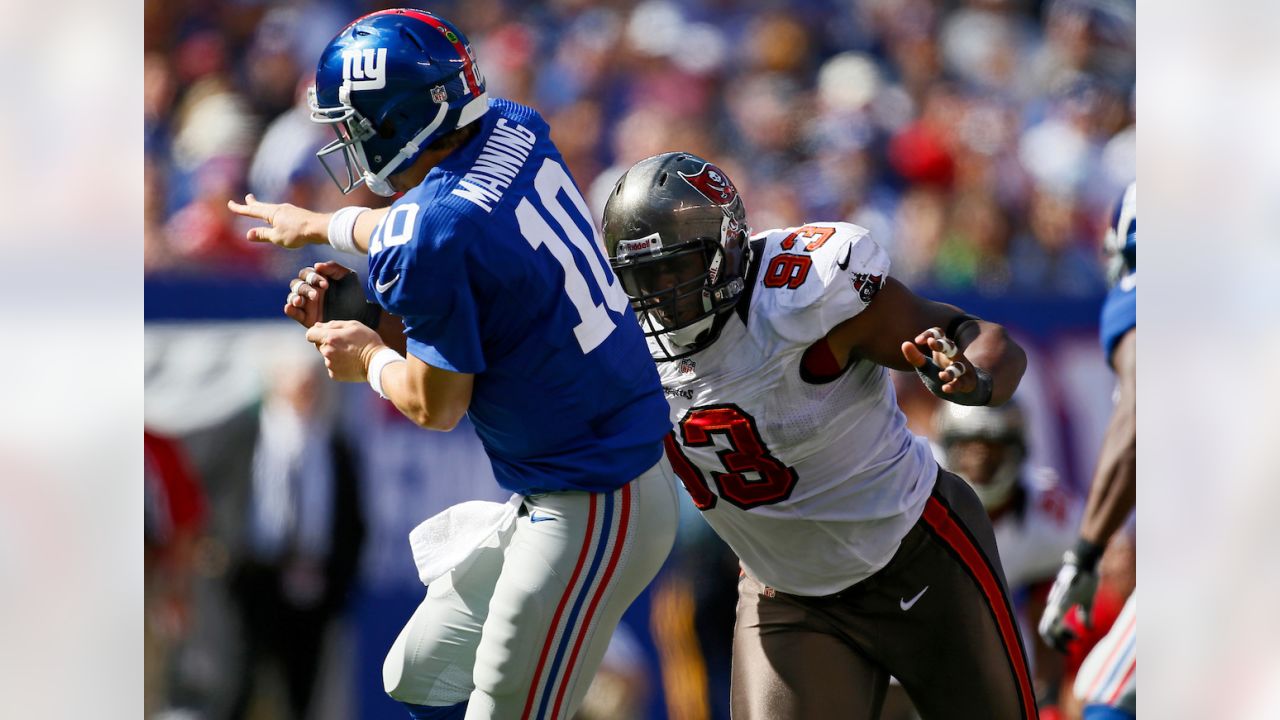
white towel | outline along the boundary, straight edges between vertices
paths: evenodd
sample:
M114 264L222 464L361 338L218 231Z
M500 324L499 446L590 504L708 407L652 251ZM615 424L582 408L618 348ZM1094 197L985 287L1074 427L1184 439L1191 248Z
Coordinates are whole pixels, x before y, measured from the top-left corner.
M423 522L410 532L409 539L421 582L428 585L462 563L491 538L506 529L515 521L523 496L515 493L506 503L483 501L467 501L450 507Z

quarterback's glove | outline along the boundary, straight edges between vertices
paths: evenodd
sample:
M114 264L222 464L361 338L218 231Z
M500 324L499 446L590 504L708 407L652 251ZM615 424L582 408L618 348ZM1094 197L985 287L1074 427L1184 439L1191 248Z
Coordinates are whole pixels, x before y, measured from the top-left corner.
M1046 643L1058 650L1065 652L1067 644L1075 638L1075 632L1065 624L1066 616L1072 606L1079 606L1078 615L1082 624L1088 629L1091 622L1090 613L1098 582L1096 567L1102 548L1081 539L1075 549L1066 552L1060 569L1048 596L1045 609L1038 627L1039 633Z
M356 272L352 271L337 280L330 280L328 288L323 299L322 320L326 322L334 320L356 320L376 331L381 313L381 308L376 304L368 302Z

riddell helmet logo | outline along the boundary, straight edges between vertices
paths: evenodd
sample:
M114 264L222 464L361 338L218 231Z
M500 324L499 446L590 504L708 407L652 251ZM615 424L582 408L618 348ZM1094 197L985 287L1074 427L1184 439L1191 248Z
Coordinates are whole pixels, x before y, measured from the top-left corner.
M734 185L720 169L711 163L704 163L703 167L695 174L678 173L682 178L708 199L718 205L726 206L732 203L738 194Z
M663 246L659 234L655 232L645 237L637 239L619 241L616 250L617 259L622 260L635 255L650 255L661 251Z

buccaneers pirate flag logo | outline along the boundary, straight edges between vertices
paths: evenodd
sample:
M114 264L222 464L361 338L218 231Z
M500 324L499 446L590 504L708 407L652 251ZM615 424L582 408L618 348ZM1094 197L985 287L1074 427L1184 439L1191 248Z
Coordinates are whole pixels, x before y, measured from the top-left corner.
M682 178L712 202L722 206L730 205L738 195L736 188L722 171L712 163L705 163L698 172L693 174L679 173Z

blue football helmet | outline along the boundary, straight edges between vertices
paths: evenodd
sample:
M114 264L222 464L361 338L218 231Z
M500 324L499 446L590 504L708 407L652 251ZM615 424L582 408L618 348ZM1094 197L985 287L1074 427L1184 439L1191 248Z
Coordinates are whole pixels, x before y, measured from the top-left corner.
M325 48L317 65L316 82L308 94L312 121L332 125L338 138L316 153L336 184L347 194L363 183L380 196L392 196L395 192L388 181L389 176L410 166L431 142L482 117L488 108L485 81L476 64L470 43L454 25L426 11L394 8L365 15L344 28ZM341 151L347 175L343 182L327 159Z
M1116 206L1104 242L1104 247L1107 257L1107 272L1109 281L1114 284L1126 275L1136 272L1136 180L1126 189Z

